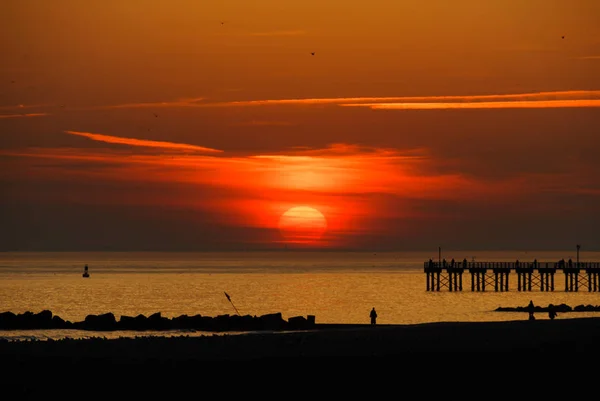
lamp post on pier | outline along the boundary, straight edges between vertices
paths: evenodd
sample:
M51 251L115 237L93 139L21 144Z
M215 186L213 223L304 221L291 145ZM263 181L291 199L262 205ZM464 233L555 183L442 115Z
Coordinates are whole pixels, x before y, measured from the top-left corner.
M577 251L577 259L576 264L577 262L577 268L579 268L579 255L580 245L578 245L580 244L576 245Z

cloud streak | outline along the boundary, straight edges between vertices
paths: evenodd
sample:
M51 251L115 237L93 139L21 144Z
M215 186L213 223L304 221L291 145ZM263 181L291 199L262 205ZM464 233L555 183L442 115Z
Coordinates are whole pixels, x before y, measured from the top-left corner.
M426 102L404 103L371 103L349 104L342 104L339 106L350 107L368 107L375 110L381 109L392 110L422 110L445 109L521 109L544 108L583 108L600 107L600 99L591 99L589 100L551 100L529 101L509 101L487 102L438 102L434 103Z
M92 133L73 131L65 131L67 134L79 136L87 138L96 141L113 144L119 144L140 147L158 148L163 149L179 151L192 151L206 153L219 153L223 151L216 149L187 144L168 142L128 138L119 137Z
M438 103L442 105L452 103L462 104L488 102L486 103L499 102L505 104L523 102L534 102L563 101L568 100L581 102L580 105L585 105L587 100L589 106L578 106L582 107L596 107L594 100L600 100L600 90L574 90L572 91L555 91L509 94L467 95L420 96L376 97L358 97L324 98L284 99L255 100L205 104L205 106L242 106L297 105L320 105L329 104L336 105L363 104L369 105L375 103L424 103L423 108L434 108L427 105ZM545 103L550 107L574 107L572 103ZM544 102L538 105L543 106Z
M198 97L196 98L190 98L178 99L173 101L161 102L151 102L129 103L115 105L101 106L97 108L101 109L115 109L158 108L174 108L195 107L202 106L201 102L205 101L203 97Z
M22 114L0 114L0 119L17 118L26 118L37 117L48 116L51 114L49 113L24 113Z
M18 105L14 105L0 106L0 110L4 110L13 111L25 109L36 108L41 108L51 106L47 104L34 104L30 105L20 104Z
M147 108L182 108L233 107L243 107L313 105L329 105L348 106L362 104L369 108L375 104L384 104L388 106L372 108L394 108L388 105L395 104L409 105L404 107L394 106L395 108L414 109L483 108L543 108L576 107L597 107L600 100L600 90L573 90L571 91L553 91L505 94L461 95L417 96L368 97L301 98L283 99L245 100L238 101L210 102L204 97L182 99L162 102L131 103L116 105L100 106L93 109L124 109ZM452 106L456 104L481 104L478 106Z

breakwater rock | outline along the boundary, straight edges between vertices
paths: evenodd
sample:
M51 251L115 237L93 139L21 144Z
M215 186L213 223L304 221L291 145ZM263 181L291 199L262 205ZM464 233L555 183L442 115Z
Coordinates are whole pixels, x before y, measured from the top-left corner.
M550 304L546 307L540 306L534 306L534 312L547 312L549 308L553 308L557 312L561 313L570 312L600 312L600 305L578 305L574 307L564 304L556 305ZM499 307L495 309L495 311L506 312L528 312L529 310L528 306L519 306L515 307Z
M0 330L14 330L69 329L103 331L126 330L142 331L149 330L172 330L225 331L287 330L309 329L315 326L315 317L311 315L291 317L287 320L283 319L281 313L275 313L259 316L243 315L220 315L215 317L203 316L199 314L191 316L186 315L170 318L162 316L160 312L147 316L141 314L136 316L121 316L118 320L112 312L98 315L87 315L83 321L75 322L65 320L48 310L44 310L38 313L28 312L17 314L10 312L0 312Z

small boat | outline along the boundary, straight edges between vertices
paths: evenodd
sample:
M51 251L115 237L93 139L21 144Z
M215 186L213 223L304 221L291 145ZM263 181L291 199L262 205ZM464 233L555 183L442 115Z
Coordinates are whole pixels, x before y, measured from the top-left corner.
M84 268L84 272L82 276L85 278L88 278L89 276L88 267L87 263Z

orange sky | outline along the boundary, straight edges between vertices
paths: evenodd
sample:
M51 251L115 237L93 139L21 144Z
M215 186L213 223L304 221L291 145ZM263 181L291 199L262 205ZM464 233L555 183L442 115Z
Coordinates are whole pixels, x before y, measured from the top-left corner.
M216 0L103 0L10 0L0 3L0 177L0 216L6 228L0 236L0 250L236 250L302 248L372 250L483 249L570 249L575 243L600 250L600 156L600 2L593 0L462 0L332 1ZM313 207L325 216L327 228L319 239L307 244L281 235L281 216L292 207Z

